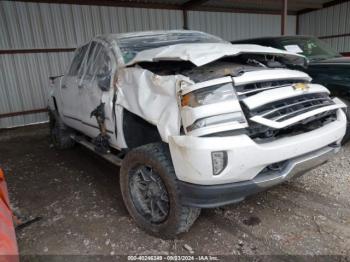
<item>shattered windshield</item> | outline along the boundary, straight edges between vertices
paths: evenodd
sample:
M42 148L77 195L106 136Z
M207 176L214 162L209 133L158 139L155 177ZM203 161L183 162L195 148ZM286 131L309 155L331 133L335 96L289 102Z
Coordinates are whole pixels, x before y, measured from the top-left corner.
M178 44L187 43L222 43L226 41L212 35L199 32L169 32L167 33L157 33L150 35L137 35L117 38L118 45L122 52L123 56L124 62L127 63L135 57L138 52L149 49Z
M286 39L281 41L282 46L288 51L289 51L301 54L305 56L311 61L313 61L327 59L342 56L334 50L327 46L327 44L320 40L316 38L312 37L308 38L296 38Z

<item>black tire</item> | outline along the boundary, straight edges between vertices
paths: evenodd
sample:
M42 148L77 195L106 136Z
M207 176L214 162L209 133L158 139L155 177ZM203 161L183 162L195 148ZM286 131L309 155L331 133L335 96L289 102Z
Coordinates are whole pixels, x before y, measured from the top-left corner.
M346 110L344 110L345 116L346 114L347 122L347 126L345 135L342 140L341 143L343 145L349 141L350 139L350 101L342 99L342 100L347 106Z
M71 148L75 146L75 141L71 138L72 132L68 127L64 125L62 121L56 112L49 111L49 119L50 133L51 141L55 148L58 149L62 150Z
M175 238L177 234L188 231L200 213L200 209L188 207L184 206L181 200L181 196L178 185L168 146L166 143L153 143L133 149L127 154L122 163L120 174L120 182L121 190L124 202L128 211L140 228L152 235L166 239L170 239ZM143 170L147 172L150 168L150 173L153 180L146 181L146 188L140 189L135 187L135 177L143 177ZM160 188L160 196L155 195L147 196L148 205L139 195L148 195L150 191L152 183ZM153 216L153 204L152 200L157 203L158 207L163 206L157 216ZM146 212L149 202L152 207L151 215ZM167 196L161 197L167 192ZM164 211L167 211L166 216ZM162 204L158 205L160 201Z

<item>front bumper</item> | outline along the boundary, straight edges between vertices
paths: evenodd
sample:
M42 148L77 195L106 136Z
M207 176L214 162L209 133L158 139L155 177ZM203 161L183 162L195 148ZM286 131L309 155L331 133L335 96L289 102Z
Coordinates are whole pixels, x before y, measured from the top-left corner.
M271 171L260 174L250 181L246 181L219 185L198 185L180 181L179 184L182 200L185 205L194 207L207 208L217 207L242 201L246 197L253 194L266 190L266 189L291 179L291 178L299 176L316 167L323 164L336 153L339 151L340 146L328 146L307 154L289 160L288 163L281 172L275 172Z
M337 120L333 121L318 129L298 135L278 139L274 141L258 144L245 134L226 137L205 137L183 136L175 136L169 137L169 145L173 163L177 177L179 180L193 184L210 185L224 184L252 180L265 168L270 165L301 156L320 149L332 144L340 142L344 135L346 130L346 116L340 108L337 112ZM213 175L211 152L216 151L227 151L227 167L218 175Z

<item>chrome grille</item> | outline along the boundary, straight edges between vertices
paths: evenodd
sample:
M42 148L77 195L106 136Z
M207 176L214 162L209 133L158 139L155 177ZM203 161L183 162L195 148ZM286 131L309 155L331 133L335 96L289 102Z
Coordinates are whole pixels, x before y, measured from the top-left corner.
M266 104L253 110L249 111L249 116L252 117L258 115L270 120L281 122L291 118L298 115L318 108L335 104L329 96L325 93L315 93L313 94L306 94L299 96L277 101L272 103Z
M335 102L330 98L328 93L324 92L316 93L304 93L304 94L283 99L268 103L253 109L249 109L242 101L241 105L249 122L249 126L246 130L247 134L253 139L259 142L269 141L287 136L292 136L317 129L335 120L336 120L336 109L329 110L318 113L282 128L275 128L271 126L262 124L251 120L250 119L257 116L277 123L283 123L288 120L298 116L318 109L335 105ZM250 96L256 95L260 92L269 89L293 85L293 83L299 83L302 81L286 80L281 81L267 82L245 85L244 88L238 87L241 95L239 96L241 101Z
M305 83L305 79L295 80L291 80L287 79L289 80L283 80L271 81L252 83L238 86L234 86L238 96L245 97L253 95L259 92L271 89L283 87L288 86L290 86L296 83Z
M321 114L315 115L300 122L291 126L281 129L276 129L256 123L250 122L249 126L246 130L248 135L254 140L263 142L272 139L276 139L281 138L287 136L292 136L297 135L317 129L327 124L336 120L336 111L328 111Z

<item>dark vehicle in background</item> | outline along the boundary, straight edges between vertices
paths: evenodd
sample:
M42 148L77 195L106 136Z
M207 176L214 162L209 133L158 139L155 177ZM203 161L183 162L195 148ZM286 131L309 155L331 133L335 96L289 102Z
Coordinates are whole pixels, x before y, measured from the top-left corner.
M279 37L267 37L233 41L230 43L237 44L254 44L272 47L304 55L308 58L309 62L308 67L304 70L313 78L313 82L321 84L325 86L330 90L332 95L341 98L343 102L350 106L350 57L343 56L331 48L324 42L316 37L308 36L281 36ZM350 139L350 128L349 124L350 116L350 110L347 110L346 113L348 121L348 125L346 134L343 140L344 143Z

